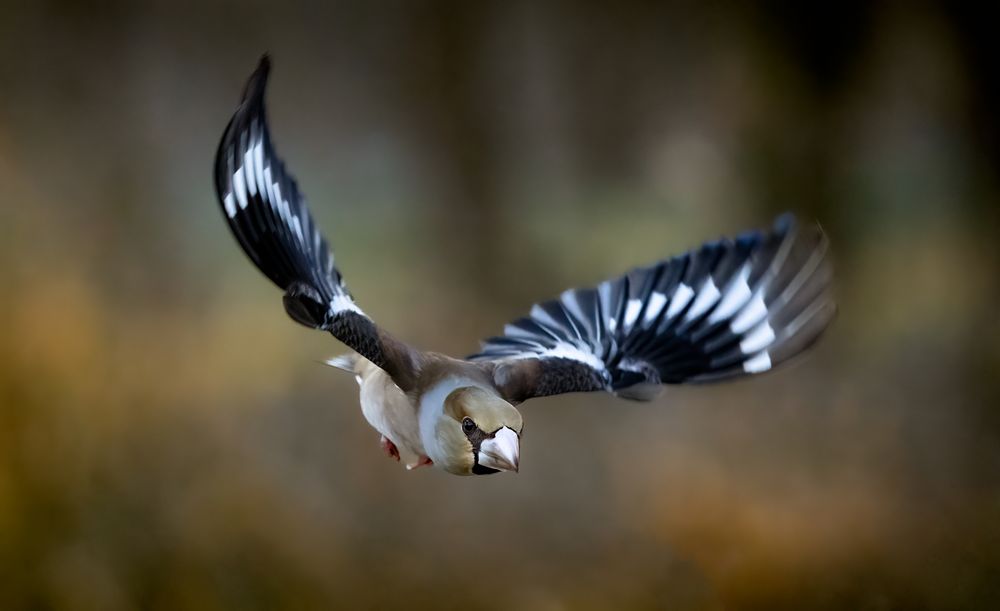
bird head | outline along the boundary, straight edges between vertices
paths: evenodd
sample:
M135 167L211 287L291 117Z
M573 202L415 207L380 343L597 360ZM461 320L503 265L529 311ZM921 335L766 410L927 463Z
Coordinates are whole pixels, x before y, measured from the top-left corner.
M522 416L515 407L495 394L478 387L461 387L451 392L444 401L442 416L436 425L437 456L431 456L435 464L454 474L467 475L479 475L518 470L520 436L523 426Z

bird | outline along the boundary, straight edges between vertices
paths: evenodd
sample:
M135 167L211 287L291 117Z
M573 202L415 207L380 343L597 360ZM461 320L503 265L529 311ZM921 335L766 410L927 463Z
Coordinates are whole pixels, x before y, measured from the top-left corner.
M356 376L363 416L378 433L382 451L399 462L405 453L408 470L429 465L458 476L518 472L523 419L518 407L527 400L568 393L603 392L634 401L653 401L667 385L715 382L766 373L813 346L835 317L830 248L819 223L800 224L791 213L780 215L769 228L711 241L589 287L566 290L555 298L532 305L528 314L505 325L501 335L484 340L479 351L463 359L417 349L378 326L355 302L294 178L276 151L265 110L265 94L272 63L266 53L248 80L239 103L222 136L215 158L214 183L220 208L233 236L256 267L284 292L283 305L290 318L304 326L330 333L351 350L327 362Z

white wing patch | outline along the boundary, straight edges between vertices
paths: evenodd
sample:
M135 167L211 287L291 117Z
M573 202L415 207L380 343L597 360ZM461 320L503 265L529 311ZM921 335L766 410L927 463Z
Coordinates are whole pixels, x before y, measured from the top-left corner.
M535 352L526 352L506 358L518 360L532 358L563 358L572 360L583 363L595 370L601 372L606 372L606 366L604 362L591 352L583 350L571 344L560 342L556 346Z
M650 297L645 314L644 321L647 325L653 321L660 313L667 300L666 296L662 293L658 292L653 292Z
M348 295L337 293L331 300L329 308L331 314L336 314L349 311L359 313L357 314L365 315Z
M708 322L714 324L723 320L727 319L731 316L751 298L752 293L748 283L748 279L750 274L750 264L744 264L738 276L734 281L732 285L716 308L710 316Z
M766 320L752 332L746 336L740 343L740 349L745 354L751 354L759 351L765 348L771 344L775 338L775 334L770 324Z
M628 301L624 317L624 323L623 327L626 329L630 329L638 317L644 303L639 299L633 299Z
M241 210L246 209L248 202L244 177L244 171L242 166L233 173L233 185L239 205Z
M229 218L235 217L237 211L236 208L236 204L233 193L231 192L227 193L224 199L224 206L226 213Z
M689 321L697 318L703 314L718 298L720 293L711 277L708 277L691 307L685 315L684 320Z
M688 303L694 294L694 292L691 287L684 283L680 283L677 287L672 298L667 311L667 318L672 320Z
M268 189L270 171L270 166L269 164L265 173L263 161L263 139L259 138L253 148L253 159L259 191L265 196Z
M302 233L301 223L298 217L291 214L292 226L298 238L299 242L305 245L305 240L303 232Z
M738 335L746 332L749 328L762 319L767 315L767 308L760 291L758 291L750 302L745 308L733 321L730 327L733 333Z
M765 351L748 360L743 363L743 368L746 373L759 373L767 371L771 368L771 359L767 352Z
M252 156L253 156L252 149L248 149L244 154L244 161L243 166L245 170L247 185L250 196L256 196L258 191L257 182L255 177L254 166Z

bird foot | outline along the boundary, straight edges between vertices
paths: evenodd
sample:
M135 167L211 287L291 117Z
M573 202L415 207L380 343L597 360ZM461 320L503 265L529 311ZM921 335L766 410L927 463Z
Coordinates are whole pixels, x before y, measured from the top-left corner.
M433 465L433 461L429 457L425 456L422 456L418 458L417 462L410 464L406 466L407 470L413 470L424 466L428 466Z
M385 454L396 461L400 461L400 454L398 449L393 442L383 435L380 438L380 445Z

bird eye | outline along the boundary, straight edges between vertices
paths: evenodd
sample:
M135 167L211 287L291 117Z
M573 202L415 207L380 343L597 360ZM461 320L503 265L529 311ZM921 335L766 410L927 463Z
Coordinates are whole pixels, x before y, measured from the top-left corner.
M477 429L476 425L469 417L465 417L462 422L463 431L467 434L471 433Z

